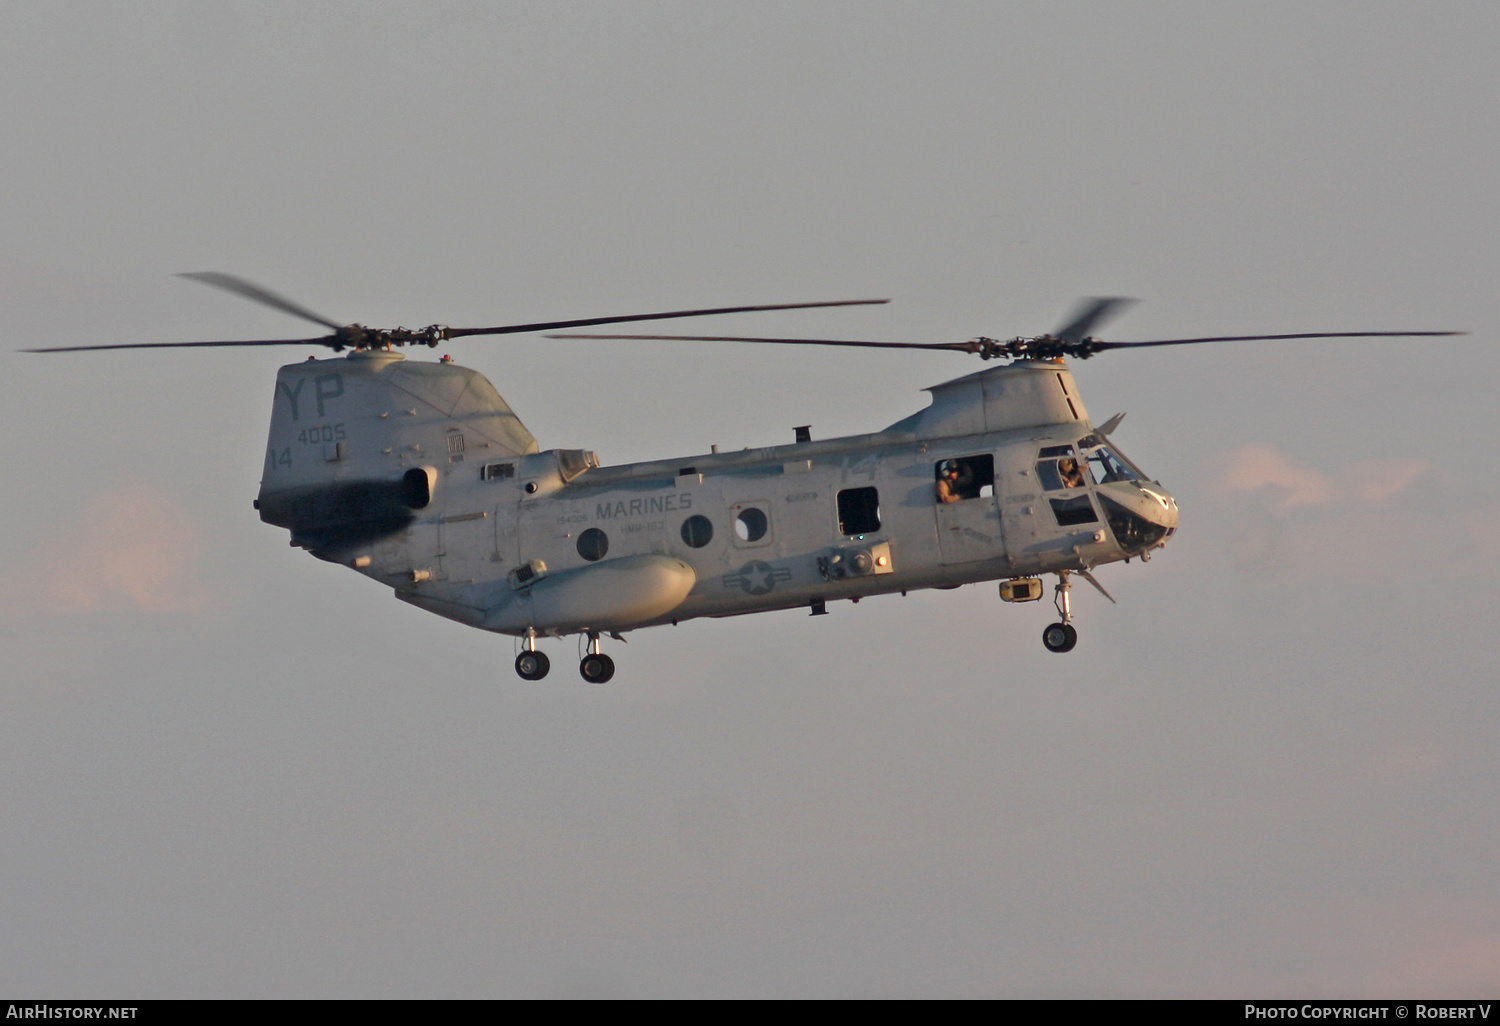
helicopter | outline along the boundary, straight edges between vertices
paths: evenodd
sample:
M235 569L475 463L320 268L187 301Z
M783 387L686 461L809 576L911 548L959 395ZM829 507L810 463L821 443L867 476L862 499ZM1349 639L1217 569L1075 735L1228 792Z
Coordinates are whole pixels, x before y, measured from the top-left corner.
M282 345L321 346L343 355L288 364L277 372L262 482L254 506L263 522L290 531L290 544L384 584L402 601L459 623L519 639L514 671L525 681L541 681L551 668L540 641L578 634L587 640L578 671L585 681L603 685L616 671L601 639L660 624L798 608L823 616L830 602L996 580L1006 603L1040 602L1050 574L1058 619L1042 630L1046 650L1065 654L1078 643L1070 596L1075 576L1114 601L1092 572L1102 564L1149 560L1178 530L1175 498L1111 441L1124 414L1093 424L1066 361L1121 349L1252 340L1455 335L1447 331L1303 333L1107 342L1090 334L1133 302L1120 297L1086 298L1052 334L933 343L738 336L547 334L548 338L643 339L930 350L968 353L999 364L930 387L931 403L882 431L816 441L800 426L789 444L605 466L592 450L542 448L486 377L445 357L435 362L407 360L398 348L462 338L708 315L885 303L865 300L731 307L476 328L379 329L333 321L250 281L217 271L185 276L324 326L331 333L313 338L83 345L26 350L30 352Z

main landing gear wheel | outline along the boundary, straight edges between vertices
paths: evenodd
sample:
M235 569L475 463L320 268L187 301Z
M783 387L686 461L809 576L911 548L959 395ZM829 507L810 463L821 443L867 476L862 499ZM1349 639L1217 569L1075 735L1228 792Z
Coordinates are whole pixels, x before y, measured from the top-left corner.
M615 669L613 660L607 655L600 653L591 653L583 658L580 664L580 673L584 680L590 683L601 684L608 682L613 676Z
M523 679L529 681L538 681L546 676L550 668L550 661L544 652L528 650L520 653L516 658L515 667L517 674Z
M1061 653L1071 651L1077 643L1077 631L1071 624L1063 623L1055 623L1045 628L1042 637L1044 645L1050 652Z

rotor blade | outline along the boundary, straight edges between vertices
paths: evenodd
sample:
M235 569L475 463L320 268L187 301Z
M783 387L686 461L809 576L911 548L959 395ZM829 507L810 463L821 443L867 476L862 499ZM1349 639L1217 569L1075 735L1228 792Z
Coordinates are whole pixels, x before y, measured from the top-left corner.
M625 316L615 316L513 325L488 328L449 328L444 331L447 338L481 335L490 335L541 331L606 324L749 312L861 305L876 305L888 303L887 299L842 301L748 306L677 311Z
M189 272L178 275L217 287L310 321L337 330L340 325L290 300L242 278L221 272Z
M91 351L101 350L212 347L266 346L287 345L331 345L333 341L332 335L319 338L307 339L212 341L194 342L168 343L108 344L24 349L19 351L35 353Z
M568 339L701 341L784 344L882 348L949 350L967 352L977 351L973 343L915 343L789 338L715 336L581 334L544 335L547 338Z
M1084 578L1106 598L1113 604L1118 604L1113 598L1095 578L1088 570L1078 570L1073 572Z
M1081 300L1075 308L1069 321L1053 333L1054 337L1064 341L1079 341L1088 336L1095 327L1114 317L1136 303L1135 299L1124 297L1095 297Z
M1095 342L1090 345L1092 350L1101 350L1236 341L1309 339L1328 338L1405 337L1438 337L1463 335L1468 333L1459 331L1384 331L1373 332L1296 333L1249 336L1223 336L1129 342Z
M1101 426L1096 427L1097 433L1106 437L1112 435L1127 414L1122 412L1114 415Z

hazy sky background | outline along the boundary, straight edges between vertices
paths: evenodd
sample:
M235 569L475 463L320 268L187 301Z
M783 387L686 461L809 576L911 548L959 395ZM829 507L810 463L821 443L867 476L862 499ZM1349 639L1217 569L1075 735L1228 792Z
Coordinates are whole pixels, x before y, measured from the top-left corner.
M991 585L641 632L609 648L620 670L603 689L577 679L572 641L549 643L555 672L541 685L515 678L512 642L421 613L365 579L311 559L253 513L276 366L307 356L301 349L0 357L6 483L0 501L0 993L52 997L927 996L1493 996L1500 973L1500 492L1496 384L1500 8L1493 3L861 3L7 3L0 41L0 293L10 351L26 346L302 335L307 324L171 275L210 268L249 276L335 318L381 325L482 325L698 306L891 296L890 306L682 321L671 329L937 341L1047 331L1081 294L1141 297L1106 337L1459 328L1464 340L1276 343L1108 354L1074 367L1094 419L1129 411L1116 440L1180 500L1184 527L1157 559L1099 572L1120 605L1077 591L1079 648L1063 658L1041 648L1051 604L1004 606ZM509 339L454 342L449 350L492 380L544 446L591 447L609 464L728 448L876 430L926 404L920 388L979 368L961 355Z

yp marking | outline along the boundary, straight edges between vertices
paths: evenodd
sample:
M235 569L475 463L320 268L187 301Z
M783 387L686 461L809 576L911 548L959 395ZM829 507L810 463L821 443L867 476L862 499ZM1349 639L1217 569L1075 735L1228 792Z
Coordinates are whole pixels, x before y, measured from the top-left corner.
M344 394L341 374L335 373L319 374L313 378L315 398L319 417L326 416L325 403ZM307 377L298 377L294 388L289 387L285 381L278 381L277 387L280 392L286 395L291 407L293 421L300 420L300 400L302 391L307 381Z

